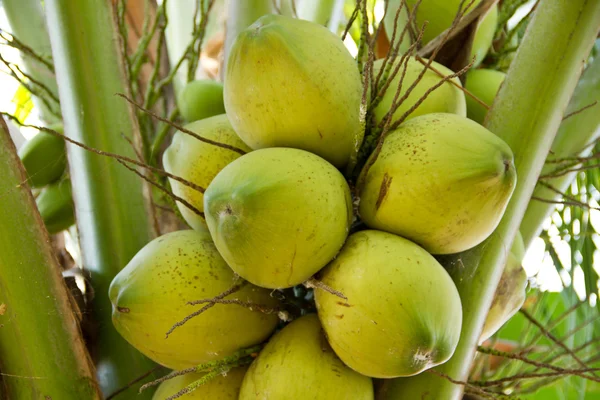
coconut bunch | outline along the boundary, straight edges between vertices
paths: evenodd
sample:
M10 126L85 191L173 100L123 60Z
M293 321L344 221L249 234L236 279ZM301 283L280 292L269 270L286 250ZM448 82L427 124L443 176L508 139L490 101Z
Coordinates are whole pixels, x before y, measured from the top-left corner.
M456 349L461 332L462 302L454 282L435 256L465 251L483 242L497 227L514 188L516 177L511 149L495 135L467 116L467 103L459 80L444 82L415 108L422 95L452 71L434 62L435 72L427 70L415 59L408 60L404 74L389 79L390 88L367 113L373 123L404 121L386 135L358 167L360 174L345 173L365 148L365 113L360 111L364 85L355 61L338 37L319 24L277 15L263 16L238 36L231 50L222 95L211 85L196 85L190 93L207 87L227 113L205 117L206 110L219 110L221 106L199 107L204 118L188 124L184 132L177 132L163 158L164 170L182 179L169 178L181 214L192 229L164 235L147 244L115 278L110 288L114 326L133 346L158 363L175 370L196 367L197 375L186 375L164 382L154 398L161 399L195 388L188 398L219 399L374 399L373 377L396 382L448 361ZM505 319L512 289L521 287L512 282L505 285L493 320L486 324L485 336L491 335ZM523 251L516 249L509 278L516 279ZM311 305L299 311L289 305L299 300L289 293L302 293L301 300ZM400 107L392 107L397 89L407 96ZM378 60L374 72L386 67Z

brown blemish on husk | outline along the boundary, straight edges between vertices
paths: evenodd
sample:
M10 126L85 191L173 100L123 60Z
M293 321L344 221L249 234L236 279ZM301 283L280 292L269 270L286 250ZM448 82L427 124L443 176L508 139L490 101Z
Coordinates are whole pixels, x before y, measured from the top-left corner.
M379 209L381 205L388 193L393 178L389 176L387 172L386 172L383 177L380 188L379 193L379 195L375 205L376 209Z

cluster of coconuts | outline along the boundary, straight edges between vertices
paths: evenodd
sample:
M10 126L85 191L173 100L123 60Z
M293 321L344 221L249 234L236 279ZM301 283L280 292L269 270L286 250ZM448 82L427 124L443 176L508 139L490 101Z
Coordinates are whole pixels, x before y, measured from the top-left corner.
M47 230L52 235L68 228L75 223L74 206L72 196L71 183L67 173L67 160L64 140L59 136L44 132L39 132L19 149L19 156L27 176L27 182L34 191L38 210ZM63 124L56 124L49 127L53 132L63 134Z
M134 347L163 366L179 370L222 359L258 344L267 342L250 366L241 366L197 389L187 398L218 399L374 399L373 378L399 378L415 375L450 359L458 343L462 321L462 302L452 279L434 255L457 253L473 247L485 240L497 226L513 190L516 177L511 149L502 140L466 116L467 104L459 80L441 85L394 131L387 136L379 153L370 155L353 191L341 171L357 153L363 140L364 126L361 122L362 82L356 63L339 38L320 25L283 16L265 15L238 36L231 50L222 94L226 113L194 121L185 128L203 139L178 131L162 159L165 170L195 185L170 178L172 192L187 202L177 204L184 219L193 229L165 234L146 245L115 278L110 287L114 326ZM276 311L285 309L279 292L311 281L317 313L303 315L284 326ZM402 87L417 86L391 120L398 120L441 76L428 70L418 83L422 65L412 58L408 63ZM154 399L167 398L204 375L186 375L163 383ZM377 123L387 115L396 90L388 90L372 112ZM197 300L202 312L190 318L192 300ZM485 334L491 334L499 325L491 321ZM435 70L451 74L444 66L434 63ZM211 85L211 96L220 98L221 92ZM520 269L520 252L514 262Z

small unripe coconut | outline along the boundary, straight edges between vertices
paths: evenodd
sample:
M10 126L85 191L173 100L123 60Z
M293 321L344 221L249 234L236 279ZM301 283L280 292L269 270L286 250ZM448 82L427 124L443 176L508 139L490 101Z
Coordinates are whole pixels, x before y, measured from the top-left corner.
M419 116L432 113L451 113L466 117L466 105L464 92L460 90L461 84L459 78L453 78L452 81L457 87L448 81L430 93L420 105L406 117L406 120ZM382 98L374 110L375 122L380 123L391 108L398 88L402 80L401 90L397 100L403 96L418 78L425 66L411 56L407 61L405 74L403 65L395 76ZM425 73L407 97L394 112L391 123L396 122L420 100L425 94L429 90L443 79L439 74L428 68ZM453 74L451 70L436 62L432 62L430 66L446 76ZM378 75L383 63L383 59L374 61L373 72L374 76ZM400 62L399 58L390 71L390 75Z
M177 102L180 113L186 122L191 122L225 113L225 109L223 99L223 84L209 79L192 81L186 84L177 98Z
M45 187L36 199L36 204L46 228L50 234L55 234L68 228L75 223L75 213L70 179L63 179L63 180L53 183Z
M491 107L499 89L507 74L500 71L485 69L477 69L471 70L467 73L466 78L465 88L480 100L488 106L487 108L481 104L470 96L466 95L467 113L467 117L483 125L489 108Z
M213 379L194 390L194 391L183 396L182 399L189 400L238 400L239 392L243 379L248 367L239 367L232 369L226 373ZM153 400L165 400L191 384L204 377L205 373L189 373L163 382L158 388L153 397Z
M39 188L57 181L62 176L66 169L67 165L65 142L62 138L46 132L40 132L25 143L19 150L19 156L27 174L29 185L35 188ZM64 132L61 124L51 128L60 133Z
M386 137L379 156L367 171L370 160L361 173L360 201L359 210L361 218L369 227L394 233L414 241L433 254L449 254L466 250L480 243L490 235L500 221L515 186L516 178L512 151L504 141L480 125L466 118L451 114L439 114L422 116L408 121Z
M363 375L379 378L389 378L414 375L448 360L454 352L459 340L462 320L462 307L458 291L448 273L427 251L410 241L395 235L375 230L365 230L351 235L337 257L321 272L321 280L325 285L347 297L346 301L320 288L315 288L315 298L318 314L332 348L345 364Z
M492 45L498 22L498 7L496 3L493 6L489 8L485 15L481 16L477 24L475 33L472 44L471 53L471 60L474 56L475 60L472 69L478 67L486 56Z
M238 152L201 141L186 133L178 131L174 135L171 143L163 155L163 164L165 171L182 178L203 188L207 188L210 183L220 170L228 164L242 155ZM206 139L232 146L245 151L252 151L237 135L233 129L226 115L222 114L188 124L185 128ZM184 199L199 211L203 212L203 194L199 191L176 180L169 178L170 185L174 194ZM177 206L187 223L195 230L206 230L206 223L203 217L183 204L177 202Z
M246 30L240 33L232 47L227 66L224 94L226 111L236 132L253 150L268 147L289 147L307 150L324 158L339 168L345 164L360 145L363 134L359 117L362 88L360 76L356 63L340 39L326 28L316 23L277 15L267 15L260 18Z
M386 13L383 20L386 36L391 43L395 27L396 31L396 35L394 39L395 44L399 40L401 35L407 24L409 24L409 16L407 8L403 5L402 0L389 0L388 3ZM399 54L404 54L409 48L412 43L411 32L409 28L404 34L402 41L398 48ZM396 16L400 7L401 7L397 21Z
M323 400L342 399L373 400L373 389L372 380L355 372L346 366L334 353L323 335L320 323L315 313L302 317L292 322L272 338L251 365L242 383L239 400L295 400L300 399Z
M271 288L284 288L296 285L306 280L329 262L340 249L348 233L352 215L350 192L344 177L336 168L318 156L302 150L285 148L272 148L253 151L243 156L228 165L214 178L204 195L204 209L209 230L220 253L234 271L248 281L262 287Z
M243 348L249 347L265 340L275 328L279 318L273 314L267 314L234 304L217 304L176 329L166 338L166 334L173 325L204 305L192 307L186 302L202 299L212 298L231 288L237 278L216 250L208 233L185 230L170 233L154 239L138 252L125 268L119 272L111 284L109 294L113 307L113 323L118 332L131 344L144 354L158 363L170 368L178 370L226 357ZM226 297L269 307L277 306L278 302L271 296L269 291L247 284L238 291Z
M480 343L484 342L500 329L506 322L516 314L523 305L526 299L527 275L522 266L522 261L524 257L524 244L522 236L518 231L512 246L500 281L497 288L480 337Z
M421 28L427 20L427 25L424 32L422 40L423 46L447 29L451 27L452 23L460 9L462 1L465 8L471 1L455 0L421 0L416 12L416 25ZM467 9L467 13L473 10L482 0L475 0L471 6ZM413 8L419 0L406 0L409 7Z

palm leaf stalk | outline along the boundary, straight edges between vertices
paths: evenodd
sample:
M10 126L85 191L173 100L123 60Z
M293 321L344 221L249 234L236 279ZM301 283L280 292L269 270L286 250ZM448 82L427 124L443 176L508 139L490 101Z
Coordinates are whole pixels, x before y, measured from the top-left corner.
M600 136L600 103L594 103L600 100L600 57L596 57L586 68L577 86L566 113L567 118L562 122L560 129L552 146L552 152L541 173L543 183L537 185L532 195L533 199L528 206L520 229L526 246L539 235L543 221L547 218L555 207L555 204L542 202L534 199L558 200L560 196L559 192L565 193L577 175L575 171L566 173L564 166L576 157L584 158L590 155L594 148L591 144ZM571 165L569 169L575 169L579 163L574 159L576 165ZM556 162L568 158L563 162Z
M463 317L461 338L453 357L446 363L427 373L404 379L401 383L403 398L424 398L456 400L462 397L479 338L512 242L518 229L572 93L600 28L600 2L593 0L541 0L493 106L486 121L486 127L510 144L515 156L515 165L518 175L517 185L501 223L489 239L475 248L459 255L448 265L460 293L463 307Z
M153 368L154 364L132 347L117 333L112 324L108 288L113 278L153 236L150 221L151 216L147 211L143 183L137 176L113 160L106 158L68 144L67 148L84 269L90 273L95 296L92 306L94 315L99 327L94 354L101 388L105 396L113 393ZM75 2L64 0L47 0L46 9L65 130L69 137L93 148L133 158L137 155L130 143L140 143L139 129L132 106L115 94L121 93L130 96L121 45L111 1L84 0ZM121 393L120 398L150 399L152 395L151 390L138 395L135 388Z
M61 268L54 255L49 238L26 181L26 177L5 123L0 119L0 203L0 290L0 374L4 391L0 391L3 399L41 399L96 400L101 398L95 378L94 368L82 337L78 319L72 308L70 295L61 275Z

